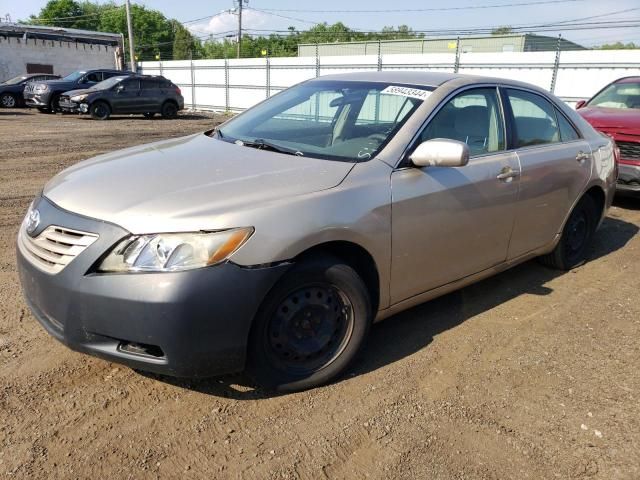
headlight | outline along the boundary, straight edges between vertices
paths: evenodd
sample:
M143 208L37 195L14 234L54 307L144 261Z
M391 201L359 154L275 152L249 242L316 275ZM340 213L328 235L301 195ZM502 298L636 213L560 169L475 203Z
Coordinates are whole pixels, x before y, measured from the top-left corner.
M38 84L34 87L34 91L37 93L42 93L47 91L49 87L45 84Z
M86 94L82 94L84 95L78 95L70 97L70 100L76 102L80 102L84 101L87 97L88 95Z
M251 227L208 233L174 233L131 236L124 239L113 248L97 269L101 272L164 272L188 270L217 264L225 260L246 242L255 229Z

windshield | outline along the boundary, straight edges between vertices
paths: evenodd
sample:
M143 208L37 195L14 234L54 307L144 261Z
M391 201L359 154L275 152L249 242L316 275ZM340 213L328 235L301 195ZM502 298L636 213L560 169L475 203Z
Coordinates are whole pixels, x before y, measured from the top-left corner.
M219 129L217 137L222 140L257 148L264 148L302 156L356 162L372 159L396 133L430 93L432 88L372 82L326 81L312 81L288 89L240 115Z
M78 79L87 72L85 71L76 71L64 77L63 80L70 81L74 81Z
M97 90L104 90L109 89L126 78L128 77L126 76L119 76L115 77L112 77L108 79L98 83L91 87L90 89Z
M13 85L17 84L26 79L28 78L24 76L18 76L11 79L5 81L3 84L8 85Z
M621 82L611 84L593 98L587 105L592 106L626 109L632 108L636 109L640 109L640 82Z

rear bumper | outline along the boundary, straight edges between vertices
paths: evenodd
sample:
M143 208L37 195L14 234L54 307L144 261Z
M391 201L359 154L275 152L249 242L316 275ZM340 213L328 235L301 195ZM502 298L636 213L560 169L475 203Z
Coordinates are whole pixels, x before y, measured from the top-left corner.
M619 169L618 182L616 186L616 192L620 194L636 195L640 195L640 165L632 165L621 162L619 164Z
M244 268L229 262L221 265L182 272L126 274L94 274L91 267L110 247L128 233L118 227L71 214L59 209L44 198L37 205L44 223L58 225L63 221L65 227L98 233L99 239L79 255L60 272L52 275L37 268L18 248L17 259L19 276L26 302L36 318L48 333L72 349L142 370L179 377L203 377L243 370L248 337L252 321L263 298L288 267L284 265L266 268Z

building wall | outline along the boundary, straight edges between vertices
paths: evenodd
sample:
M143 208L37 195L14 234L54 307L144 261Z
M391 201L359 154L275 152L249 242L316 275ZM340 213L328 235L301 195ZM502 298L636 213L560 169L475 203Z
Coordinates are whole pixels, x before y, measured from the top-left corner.
M71 42L36 39L29 38L25 40L20 38L11 37L7 38L0 36L0 82L27 72L26 71L26 63L53 65L53 73L63 76L74 71L97 68L115 68L115 46L93 45Z
M401 54L455 53L457 46L457 38L443 39L420 39L376 41L326 43L317 45L318 56L367 55L377 55L379 47L381 55ZM558 39L554 37L527 34L523 35L513 35L478 37L460 37L460 53L469 53L519 52L526 51L555 51L558 46ZM299 44L298 49L298 57L316 56L316 44ZM561 38L560 45L562 50L576 50L585 48Z

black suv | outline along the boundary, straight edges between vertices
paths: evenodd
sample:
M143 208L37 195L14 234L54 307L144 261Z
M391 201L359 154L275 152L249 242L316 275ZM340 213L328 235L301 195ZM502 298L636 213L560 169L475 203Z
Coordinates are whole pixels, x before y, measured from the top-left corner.
M161 76L137 75L113 77L87 89L67 91L60 98L60 107L63 111L72 112L90 113L94 119L107 120L111 114L142 114L149 119L159 112L165 118L173 118L177 116L178 111L184 108L184 100L178 87L169 80Z
M97 70L78 71L74 72L59 80L54 80L29 83L25 88L23 93L25 101L27 107L34 107L43 112L49 112L54 113L60 110L58 102L61 94L67 91L80 88L88 88L102 81L115 76L120 76L130 74L127 72L109 69L95 69Z
M61 77L51 74L35 73L37 74L26 74L15 77L0 84L0 107L9 108L18 107L24 105L23 91L29 82L34 82L58 79Z

